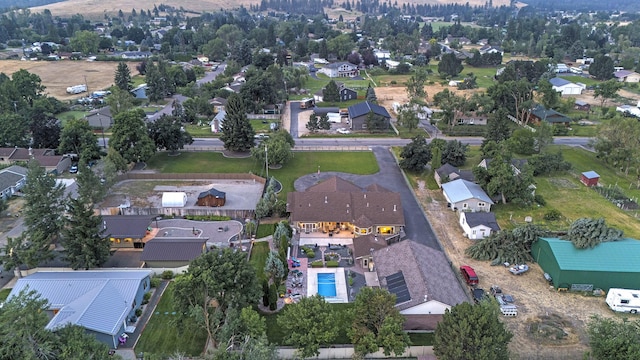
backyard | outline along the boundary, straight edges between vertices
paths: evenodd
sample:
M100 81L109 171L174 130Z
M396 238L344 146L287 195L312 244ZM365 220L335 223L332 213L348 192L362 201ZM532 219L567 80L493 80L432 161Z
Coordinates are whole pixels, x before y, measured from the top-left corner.
M136 353L143 352L147 354L165 357L175 354L177 352L182 353L187 356L198 356L203 353L207 338L206 332L198 327L191 318L183 317L185 323L182 329L178 327L176 321L181 315L176 313L173 308L173 281L167 287L151 317L145 327L135 348Z
M254 242L252 248L250 257L249 262L255 268L257 277L261 282L264 277L264 265L265 267L267 257L270 251L268 242L264 241L265 242Z

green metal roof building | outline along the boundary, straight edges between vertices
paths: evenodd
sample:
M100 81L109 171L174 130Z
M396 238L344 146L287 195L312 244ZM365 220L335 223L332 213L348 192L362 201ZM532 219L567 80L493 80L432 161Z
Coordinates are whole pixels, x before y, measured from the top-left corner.
M532 246L532 256L545 272L551 276L555 287L569 287L573 284L592 284L594 289L599 288L607 291L612 288L640 289L640 241L633 239L622 239L618 241L602 243L591 249L577 249L571 241L563 240L556 238L540 238Z

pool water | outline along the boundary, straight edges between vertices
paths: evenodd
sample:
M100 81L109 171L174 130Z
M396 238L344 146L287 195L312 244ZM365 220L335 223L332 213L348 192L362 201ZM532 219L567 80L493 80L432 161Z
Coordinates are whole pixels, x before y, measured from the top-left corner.
M324 297L336 297L336 282L334 273L317 273L317 293Z

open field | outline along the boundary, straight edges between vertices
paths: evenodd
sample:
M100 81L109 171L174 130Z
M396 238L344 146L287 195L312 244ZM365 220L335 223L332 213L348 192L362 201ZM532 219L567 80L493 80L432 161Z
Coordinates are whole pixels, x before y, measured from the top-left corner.
M64 101L65 100L76 99L86 95L87 93L72 95L66 93L66 87L87 83L89 92L99 90L103 90L113 85L115 70L119 62L79 61L74 61L66 60L51 62L53 61L34 61L4 60L0 62L0 72L10 75L19 70L24 69L39 76L42 80L42 84L46 87L45 92L54 97ZM135 68L135 63L128 63L133 75L138 73Z
M152 10L159 2L152 0L116 0L105 2L100 2L93 0L69 0L51 4L31 8L32 12L40 12L48 8L54 16L81 14L86 18L99 19L104 19L105 14L115 14L120 10L126 13L130 13L130 9L137 9ZM194 12L215 11L222 9L233 9L243 6L248 9L250 5L256 5L260 4L260 0L235 0L231 1L217 0L168 0L161 3ZM458 3L462 4L467 3L472 6L481 6L486 4L484 0L453 1L449 0L401 0L396 3L400 6L405 3L409 3L417 5L422 4L442 5L447 4ZM341 13L346 18L357 17L356 12L351 11L347 11L335 5L334 9L326 9L325 11L331 16L338 17ZM509 5L509 0L493 0L493 6Z

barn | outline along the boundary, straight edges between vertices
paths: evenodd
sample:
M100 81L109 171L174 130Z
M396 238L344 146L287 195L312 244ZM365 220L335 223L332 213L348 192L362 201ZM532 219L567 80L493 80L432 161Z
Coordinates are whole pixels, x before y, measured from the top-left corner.
M585 185L590 187L593 186L597 186L599 181L599 174L594 171L586 171L588 172L583 172L581 175L581 179L580 181Z
M208 190L200 193L197 200L197 206L219 207L224 206L226 201L226 193L212 188Z
M187 196L185 192L164 192L162 196L162 207L184 207L187 202Z
M550 275L555 287L567 288L580 284L588 285L608 291L609 288L621 288L640 289L640 241L633 239L623 239L616 241L602 243L591 249L578 249L569 241L556 238L540 238L532 246L531 252L534 259L540 265L544 272Z

